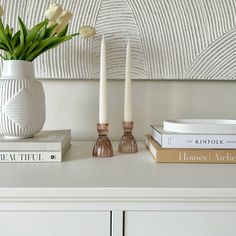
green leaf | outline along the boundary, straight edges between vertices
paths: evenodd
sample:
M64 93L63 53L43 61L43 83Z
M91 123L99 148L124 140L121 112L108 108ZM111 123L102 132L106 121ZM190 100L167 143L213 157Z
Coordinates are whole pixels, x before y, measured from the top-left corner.
M61 37L66 36L68 29L69 24L67 24L64 28L58 35L58 37Z
M56 21L55 24L50 27L46 28L45 34L44 38L48 38L50 35L53 36L51 34L57 25Z
M40 55L41 54L47 51L48 50L49 50L56 47L60 44L71 39L73 37L69 36L63 36L65 37L61 37L60 40L59 40L56 42L51 44L47 47L46 47L40 52L41 53L37 55L34 59Z
M26 41L27 31L27 29L24 23L21 19L22 18L18 17L18 20L20 28L20 42L22 46L24 46Z
M10 52L12 51L12 49L8 38L5 31L2 21L1 17L0 19L0 41L7 47Z
M5 58L1 53L0 56L3 60L6 60L6 56Z
M20 45L19 45L14 49L13 54L14 59L21 59L22 46Z
M10 29L9 25L6 25L5 32L8 39L11 45L12 34L13 30L12 28Z
M10 28L8 24L7 23L5 30L5 31L7 35L10 34Z
M71 39L73 37L69 36L62 36L64 37L60 37L57 42L55 42L51 44L45 48L44 49L42 53L50 49L54 48L60 44Z
M55 47L60 44L66 41L71 39L73 37L69 36L66 36L62 37L53 37L46 39L42 40L39 44L37 48L26 58L26 60L31 61L33 60L41 54L50 49Z
M8 51L8 49L4 44L0 42L0 49L6 51Z
M5 31L9 38L10 40L12 38L13 30L13 28L9 28L11 27L7 24L5 30Z
M69 36L73 36L72 37L80 35L79 31L78 33L76 33Z
M54 43L54 45L52 45L49 49L53 48L64 42L69 40L72 39L72 36L68 35L70 36L66 36L60 37L60 38L58 42Z
M20 39L21 53L21 57L23 57L26 46L26 39L28 30L27 29L24 23L21 19L22 18L18 17L18 21L20 29Z
M30 61L34 59L36 56L37 58L38 53L39 55L40 53L43 49L51 44L56 42L58 41L58 37L51 37L53 38L48 38L41 41L40 42L38 45L38 46L26 59L26 60L30 60Z
M13 59L12 56L13 55L9 52L6 52L6 60L10 60Z
M33 43L32 42L31 46L30 46L25 54L24 58L27 58L30 54L38 45L40 41L37 41Z
M19 31L16 33L15 34L12 39L11 42L12 48L14 49L20 40L20 31Z
M45 24L46 24L47 20L44 20L44 21L38 24L31 29L28 33L26 39L26 44L28 44L32 42L35 38L36 36Z
M44 39L46 31L46 25L43 26L45 27L43 27L38 35L37 40L40 41Z

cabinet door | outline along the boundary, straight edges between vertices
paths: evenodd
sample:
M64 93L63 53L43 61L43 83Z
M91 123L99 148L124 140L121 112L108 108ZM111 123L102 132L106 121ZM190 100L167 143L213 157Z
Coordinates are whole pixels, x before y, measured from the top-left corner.
M231 236L236 236L236 226L235 222L236 216L236 212L220 212L214 211L212 212L126 212L125 219L125 236L158 236L156 235L165 236L220 236L224 235Z
M0 212L0 235L7 236L77 236L81 235L88 236L109 236L110 232L110 212Z

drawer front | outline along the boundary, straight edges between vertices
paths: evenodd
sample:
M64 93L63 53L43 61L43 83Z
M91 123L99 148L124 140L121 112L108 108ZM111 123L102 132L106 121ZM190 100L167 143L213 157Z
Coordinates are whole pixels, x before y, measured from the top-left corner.
M165 236L220 236L224 235L231 236L236 236L236 226L235 222L236 216L236 212L220 212L215 211L213 212L126 212L125 217L125 236L142 236L146 235L151 236L158 236L156 235Z
M0 212L0 235L9 236L73 236L77 236L81 235L88 236L110 236L110 212Z

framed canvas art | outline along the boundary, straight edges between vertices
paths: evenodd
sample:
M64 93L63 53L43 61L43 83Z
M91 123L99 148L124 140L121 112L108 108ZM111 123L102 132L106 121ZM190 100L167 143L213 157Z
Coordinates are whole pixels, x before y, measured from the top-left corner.
M35 60L36 77L47 79L99 79L100 49L102 34L106 38L107 52L107 73L109 79L123 79L125 72L125 51L128 38L131 42L132 54L132 79L175 80L236 80L236 59L235 55L236 37L236 0L230 0L104 0L58 0L58 2L74 13L69 30L76 33L81 25L90 25L95 27L97 32L96 37L92 39L84 40L77 37L62 45L56 50L51 50ZM19 15L30 27L43 18L45 9L56 1L50 0L1 0L0 3L7 13L3 17L5 22L13 26L17 25L17 18L11 16Z

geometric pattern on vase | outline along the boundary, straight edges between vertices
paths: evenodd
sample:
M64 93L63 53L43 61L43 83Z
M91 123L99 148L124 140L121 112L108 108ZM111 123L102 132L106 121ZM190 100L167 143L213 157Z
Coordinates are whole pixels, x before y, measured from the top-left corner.
M25 128L32 123L32 121L36 120L38 116L38 112L30 112L36 109L34 108L37 106L37 102L34 98L29 92L24 89L22 89L18 92L9 100L2 106L2 112L13 122L20 126L21 128Z
M4 68L2 75L0 79L0 130L1 135L8 137L15 138L26 138L30 137L39 132L42 128L44 124L45 120L45 96L42 84L41 82L35 79L33 62L31 62L16 60L7 60L3 62Z

